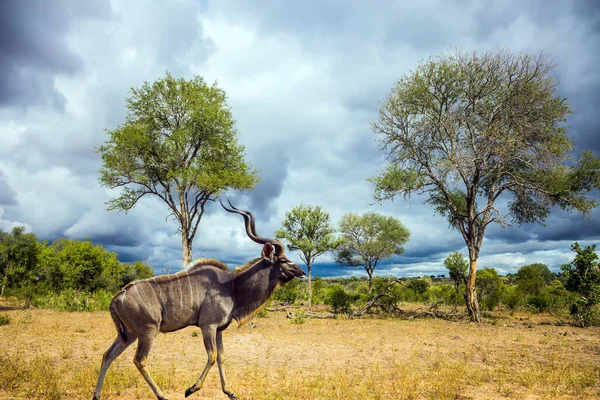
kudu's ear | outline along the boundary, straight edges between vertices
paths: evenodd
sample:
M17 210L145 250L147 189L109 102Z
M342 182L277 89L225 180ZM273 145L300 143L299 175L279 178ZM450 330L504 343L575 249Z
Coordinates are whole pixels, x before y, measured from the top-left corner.
M275 263L274 262L274 249L272 245L268 243L265 243L262 252L262 258L271 264Z

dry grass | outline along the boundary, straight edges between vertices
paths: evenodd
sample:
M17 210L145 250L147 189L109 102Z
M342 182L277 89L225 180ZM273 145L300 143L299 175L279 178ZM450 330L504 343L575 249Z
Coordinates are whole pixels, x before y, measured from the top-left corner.
M302 324L293 324L280 313L271 313L268 318L261 318L239 330L232 326L224 334L228 376L232 388L241 399L574 399L600 398L600 334L598 330L539 324L542 320L502 319L495 325L481 325L433 320L362 319L358 320L307 320ZM42 310L6 310L11 323L0 327L0 399L90 399L95 384L102 355L116 335L109 313L67 313ZM159 336L149 358L149 369L169 399L182 399L184 391L197 379L206 359L198 328L188 328L181 331ZM152 399L152 394L131 361L135 348L134 344L110 368L103 394L103 399ZM216 365L202 390L191 398L227 399L220 390Z

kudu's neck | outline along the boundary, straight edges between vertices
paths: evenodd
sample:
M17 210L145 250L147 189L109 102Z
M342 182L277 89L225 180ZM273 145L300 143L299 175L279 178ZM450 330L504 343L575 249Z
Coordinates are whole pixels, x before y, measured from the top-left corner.
M242 325L252 318L262 307L266 302L278 284L277 272L268 266L266 266L264 261L260 261L234 278L234 304L233 317L238 321L239 325Z

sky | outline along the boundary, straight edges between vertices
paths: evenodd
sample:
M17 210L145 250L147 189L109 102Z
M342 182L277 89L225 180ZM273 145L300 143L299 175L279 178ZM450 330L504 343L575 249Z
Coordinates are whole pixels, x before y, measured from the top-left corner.
M108 137L105 132L123 124L126 113L125 100L130 89L163 77L167 71L190 80L196 74L225 90L248 161L263 179L252 192L225 194L238 206L256 214L258 233L271 238L290 208L299 204L322 205L336 226L344 213L373 211L398 218L412 232L404 254L382 262L377 269L378 275L415 276L447 273L442 262L452 250L467 254L463 238L419 198L374 204L372 184L365 180L381 171L385 161L371 127L382 101L397 81L421 62L456 49L483 51L546 52L554 59L559 95L566 97L573 111L568 120L568 133L579 150L591 150L600 157L600 67L600 5L595 1L502 0L492 1L440 0L356 2L344 1L204 1L190 0L154 1L5 0L0 3L0 229L8 231L19 224L49 242L64 237L79 240L87 238L117 253L121 262L145 261L159 274L182 269L181 239L165 205L155 198L144 198L127 214L107 210L106 202L118 192L99 185L100 156L95 151ZM543 225L488 227L477 266L495 268L502 274L514 272L524 265L541 261L555 271L574 258L569 246L576 240L585 245L600 243L600 208L587 217L555 209ZM246 237L241 219L210 202L194 241L193 258L212 257L235 266L260 255L261 247ZM316 260L314 276L362 276L365 271L336 266L330 253ZM303 267L298 255L288 252L289 257Z

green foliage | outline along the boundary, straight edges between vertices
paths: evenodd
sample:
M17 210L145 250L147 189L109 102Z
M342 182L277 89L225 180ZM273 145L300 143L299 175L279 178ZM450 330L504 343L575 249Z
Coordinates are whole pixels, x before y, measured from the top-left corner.
M34 303L35 307L53 309L59 311L107 311L110 303L115 294L102 290L98 290L92 293L79 291L71 287L60 292L60 294L49 293L36 298Z
M444 261L444 266L449 270L449 274L450 278L454 281L457 292L459 287L462 284L467 284L468 266L468 262L460 252L454 250Z
M400 256L404 250L403 245L409 240L410 234L409 230L397 219L372 212L368 212L362 215L350 213L343 215L339 224L342 241L336 255L336 262L342 265L352 267L363 266L369 277L369 292L372 287L372 275L379 261L390 257L395 254Z
M300 324L304 324L306 321L306 316L304 312L300 311L294 313L292 318L290 321L290 323L300 325Z
M452 285L448 284L441 283L430 286L424 294L424 297L432 304L440 304L452 306L456 306L464 303L464 299L457 289L455 289Z
M414 279L410 279L406 282L406 286L413 291L416 300L417 299L418 300L425 294L429 287L429 283L424 279L420 278L412 278Z
M78 241L67 239L60 239L51 244L38 242L34 234L25 234L22 228L16 228L10 233L0 232L0 270L2 274L3 293L24 300L26 308L32 304L40 307L74 311L89 311L106 309L113 294L126 284L133 280L147 278L153 276L153 271L149 266L139 262L132 264L124 264L119 262L116 254L108 251L99 245L93 245L90 240Z
M506 286L504 291L502 295L502 303L506 305L510 310L514 311L518 309L522 305L524 300L522 292L520 292L516 286Z
M176 79L168 72L165 77L151 84L146 82L139 88L132 88L127 101L128 114L124 124L111 131L106 131L109 138L98 150L102 157L101 183L110 188L123 188L121 194L110 201L109 209L127 211L134 207L138 200L148 194L158 197L168 206L171 213L179 223L182 236L187 245L184 249L184 260L191 255L191 243L203 214L206 202L215 199L227 189L245 190L253 188L258 181L257 173L244 161L244 147L238 143L238 133L229 107L226 102L226 93L214 84L210 86L197 76L190 80Z
M416 194L424 194L437 213L446 217L451 227L459 230L469 250L470 262L478 260L486 228L494 222L503 226L510 224L493 204L502 196L509 196L508 216L517 224L543 222L553 206L588 214L597 204L593 198L588 198L589 191L600 188L600 160L590 152L582 152L576 161L572 156L573 142L569 138L564 124L571 109L565 99L560 96L552 72L554 64L543 52L535 56L504 51L468 53L457 51L447 56L441 56L422 63L399 80L384 101L372 126L389 161L380 174L369 179L375 186L373 195L376 201L386 201L401 195L406 199ZM480 321L479 311L471 297L473 292L470 287L465 298L471 319Z
M328 251L333 251L339 246L340 242L334 235L335 230L331 225L329 213L326 212L319 206L300 205L287 212L281 228L276 231L276 238L283 239L287 242L289 251L298 251L302 260L307 266L308 271L307 278L309 282L308 291L309 306L312 302L312 266L315 259Z
M12 233L0 233L0 295L4 295L5 289L10 288L20 292L25 297L27 307L31 302L32 298L35 293L35 284L39 278L38 259L39 250L37 238L33 233L25 233L24 227L18 226L13 228Z
M313 260L328 251L334 250L338 244L338 240L334 237L335 230L331 225L329 213L325 212L320 206L300 205L293 208L287 212L281 228L276 231L276 237L280 239L284 239L288 244L287 248L291 251L299 251L301 259L308 265L312 265Z
M4 314L3 314L1 315L0 316L0 326L4 325L8 325L10 322L10 317L8 315Z
M483 268L478 273L478 277L476 285L478 300L483 309L486 310L493 311L495 307L499 304L502 297L502 293L504 289L504 285L501 280L497 272L494 268Z
M288 304L295 304L296 300L301 298L300 289L301 284L302 286L302 281L295 279L276 289L272 296L273 300Z
M329 305L332 309L334 313L349 313L353 299L353 297L344 290L343 286L337 284L330 287L326 296L325 300L325 304Z
M561 267L565 277L565 288L570 291L575 293L579 296L571 305L571 314L579 326L588 326L597 322L597 316L594 307L600 304L600 264L598 261L598 255L595 251L596 245L588 246L582 249L576 241L570 248L577 254L571 264L566 264Z
M521 267L517 272L515 280L519 288L526 296L529 295L538 294L549 284L556 279L556 277L545 264L537 263Z

